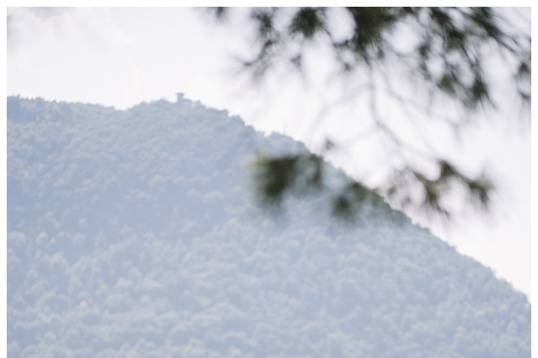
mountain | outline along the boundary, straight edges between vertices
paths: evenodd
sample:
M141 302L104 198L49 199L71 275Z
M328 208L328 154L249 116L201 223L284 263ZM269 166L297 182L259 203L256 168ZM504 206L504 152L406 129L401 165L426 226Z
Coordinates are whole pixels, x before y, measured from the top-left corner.
M264 357L530 357L530 305L526 297L495 276L491 270L454 249L379 200L364 206L356 223L348 226L329 218L324 197L299 197L288 200L285 215L271 216L256 205L251 188L249 165L256 152L283 153L306 151L305 146L277 133L267 136L244 124L240 119L180 97L177 102L159 101L141 104L124 111L100 106L9 97L7 128L8 231L7 240L8 303L7 312L8 354L13 357ZM334 169L335 180L343 174Z

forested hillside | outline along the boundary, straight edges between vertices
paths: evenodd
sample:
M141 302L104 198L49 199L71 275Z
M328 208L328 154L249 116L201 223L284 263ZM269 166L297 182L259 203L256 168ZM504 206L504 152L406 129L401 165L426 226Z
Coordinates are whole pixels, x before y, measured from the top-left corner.
M272 215L255 204L249 166L257 152L285 153L307 150L303 145L278 134L266 136L225 113L185 99L144 103L125 111L91 105L9 97L7 126L8 234L8 352L11 357L261 357L265 356L400 357L530 357L530 305L525 296L494 276L493 272L412 223L404 214L393 210L380 199L364 206L353 226L329 217L324 197L294 197L284 205L285 215ZM336 182L342 173L335 169L333 175Z

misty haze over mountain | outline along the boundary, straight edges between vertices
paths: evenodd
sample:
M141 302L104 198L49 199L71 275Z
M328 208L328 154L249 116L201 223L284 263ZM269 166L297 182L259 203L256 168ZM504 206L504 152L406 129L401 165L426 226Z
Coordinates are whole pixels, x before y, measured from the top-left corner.
M265 136L228 114L185 99L143 103L124 111L102 106L9 97L7 126L8 194L8 352L10 356L156 357L171 356L200 357L317 356L358 357L530 357L530 305L525 295L514 290L506 281L498 280L490 269L455 250L380 200L366 204L354 226L331 220L324 197L293 198L286 204L284 216L272 216L255 205L248 166L257 152L282 153L306 151L305 146L282 135ZM334 169L334 181L344 174Z
M327 139L337 145L327 153L331 162L342 168L354 178L372 187L384 184L383 175L390 172L394 155L400 156L381 133L369 132L373 124L366 96L344 103L339 100L351 95L361 80L351 75L349 88L334 77L334 63L323 56L313 56L313 68L306 81L291 73L273 74L253 87L248 75L238 75L234 53L247 55L254 50L249 39L251 21L228 21L224 26L200 9L187 8L113 7L56 8L10 7L8 11L7 94L74 102L95 103L125 109L142 102L162 98L173 100L178 89L188 96L214 108L226 109L261 131L282 133L300 141L317 154L324 150ZM463 253L492 268L497 276L505 279L531 299L530 162L530 132L527 124L520 127L530 116L521 112L520 104L510 101L515 92L503 82L494 86L500 90L496 109L472 114L474 124L461 129L461 135L455 135L452 126L431 118L438 117L433 113L420 118L412 115L409 119L418 126L407 121L400 105L380 96L383 116L401 139L433 154L424 144L430 143L433 149L471 177L484 172L494 185L490 208L486 215L457 194L447 200L453 205L454 222L449 225L421 211L407 210L406 214ZM498 8L500 13L517 15L513 24L530 35L530 8ZM404 156L425 173L436 174L423 159L408 153ZM448 115L452 107L443 101L433 111ZM490 66L493 73L504 72L504 60ZM416 94L414 90L402 88L402 94ZM406 81L393 80L397 90Z

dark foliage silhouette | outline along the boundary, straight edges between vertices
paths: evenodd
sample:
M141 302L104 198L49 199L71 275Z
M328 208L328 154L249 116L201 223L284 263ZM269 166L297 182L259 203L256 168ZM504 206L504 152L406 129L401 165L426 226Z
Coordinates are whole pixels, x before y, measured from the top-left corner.
M366 78L366 90L356 94L351 100L366 96L370 103L369 118L388 144L397 148L399 163L383 183L374 186L354 180L333 192L332 200L335 213L349 214L349 210L359 206L364 195L356 195L358 188L364 188L389 198L402 207L414 207L449 218L452 213L442 200L457 187L466 193L468 202L481 209L488 209L494 184L485 172L470 176L442 155L431 151L418 150L416 145L406 142L386 121L381 110L381 97L393 99L404 109L410 107L436 121L445 121L451 124L455 132L462 131L478 111L496 107L491 71L487 71L487 59L493 55L503 58L503 69L509 76L513 92L522 102L523 108L528 108L530 101L530 35L515 29L505 11L488 7L472 8L424 8L350 7L346 8L253 8L247 10L253 28L256 44L250 57L241 59L240 63L256 83L277 67L285 66L292 72L302 73L307 50L321 47L328 49L338 73L336 80L349 81ZM289 193L296 191L314 192L327 189L323 160L310 154L306 156L281 156L263 157L257 163L255 176L263 203L278 203ZM389 73L397 73L420 90L423 97L411 99L399 91ZM415 167L405 156L410 153L420 158L436 168L436 174L427 173ZM440 105L457 108L459 114L453 118L434 114L432 110ZM215 7L212 11L216 18L224 22L235 9ZM409 31L410 44L401 47L397 35ZM347 32L343 35L334 30L338 22L348 23ZM339 145L327 139L326 149L319 155L325 155ZM402 121L411 120L402 114ZM525 111L524 119L530 118Z

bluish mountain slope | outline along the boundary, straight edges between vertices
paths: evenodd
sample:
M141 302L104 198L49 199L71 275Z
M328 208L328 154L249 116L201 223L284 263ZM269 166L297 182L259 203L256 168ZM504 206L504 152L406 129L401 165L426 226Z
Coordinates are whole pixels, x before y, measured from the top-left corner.
M248 164L257 150L278 153L307 150L300 144L280 135L264 136L234 117L189 101L144 103L125 111L91 105L50 102L9 97L8 102L8 351L11 357L258 357L267 356L290 357L530 357L530 306L526 297L495 277L489 269L461 254L383 203L366 206L355 226L345 226L328 218L323 198L296 198L287 203L287 215L276 220L256 207L251 193Z

